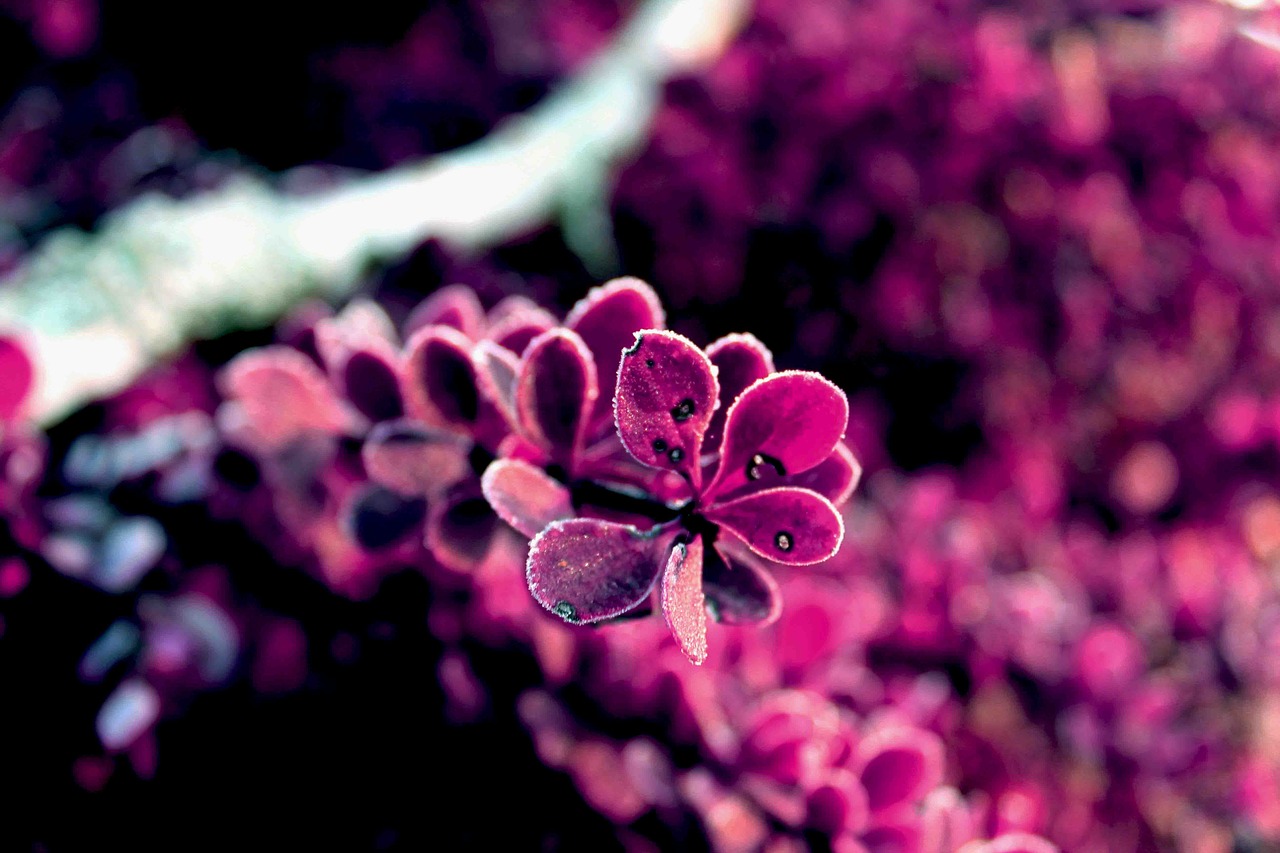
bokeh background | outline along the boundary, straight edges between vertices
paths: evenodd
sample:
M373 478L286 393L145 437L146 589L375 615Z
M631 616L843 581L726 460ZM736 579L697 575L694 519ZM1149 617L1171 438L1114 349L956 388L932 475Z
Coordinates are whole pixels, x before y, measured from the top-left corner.
M116 397L87 406L39 435L10 427L4 453L44 461L6 472L0 596L0 753L6 849L201 849L218 845L368 849L804 849L927 849L943 787L961 797L976 838L1026 830L1069 850L1276 850L1280 839L1280 54L1274 8L1211 1L758 0L714 62L668 82L639 149L609 170L598 251L583 253L556 220L482 253L434 242L369 269L360 289L400 321L420 298L451 282L471 285L487 307L514 292L560 315L604 277L628 273L653 283L675 329L700 343L749 330L771 347L778 367L821 371L850 395L849 443L865 468L840 556L781 579L787 611L775 627L713 630L716 656L696 673L644 625L568 631L502 581L437 572L420 553L370 556L293 537L255 460L219 435L217 369L246 348L305 337L306 317L195 342ZM481 1L290 9L240 1L187 9L148 1L0 0L0 275L64 225L93 230L103 215L150 191L185 198L247 173L263 178L303 167L333 183L473 144L583 68L638 6L613 0ZM942 750L891 815L862 760L871 821L832 832L814 808L794 819L759 787L806 789L815 759L762 757L761 706L788 689L836 715L866 743L887 725ZM369 583L345 584L331 569L345 559ZM714 746L717 724L737 734L728 758ZM827 734L788 734L797 754ZM127 732L112 738L104 705Z

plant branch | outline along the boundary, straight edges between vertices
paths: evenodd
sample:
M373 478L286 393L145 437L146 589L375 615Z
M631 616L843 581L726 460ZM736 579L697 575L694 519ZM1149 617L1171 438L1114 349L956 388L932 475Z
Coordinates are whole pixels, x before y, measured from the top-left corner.
M359 176L328 192L305 196L284 195L265 180L246 175L217 190L184 201L147 195L106 216L95 235L67 229L51 234L0 287L0 324L27 338L40 373L30 415L46 426L88 401L120 390L156 361L194 339L214 337L235 329L268 325L301 299L316 296L335 300L351 292L368 263L402 256L428 237L466 251L489 247L534 228L581 201L581 186L607 187L607 177L645 139L665 78L710 61L724 48L745 15L747 0L647 0L607 50L537 107L504 123L488 137L466 148L381 173ZM592 242L583 236L581 221L566 225L579 245ZM584 214L599 227L599 207Z

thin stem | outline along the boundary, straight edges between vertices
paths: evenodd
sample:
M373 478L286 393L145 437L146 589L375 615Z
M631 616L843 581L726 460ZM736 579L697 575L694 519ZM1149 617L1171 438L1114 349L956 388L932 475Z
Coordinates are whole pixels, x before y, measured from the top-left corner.
M690 501L679 506L672 507L650 497L626 491L593 481L579 480L570 484L571 501L576 508L587 505L602 509L624 513L648 519L657 524L667 523L681 518L686 515L694 502Z

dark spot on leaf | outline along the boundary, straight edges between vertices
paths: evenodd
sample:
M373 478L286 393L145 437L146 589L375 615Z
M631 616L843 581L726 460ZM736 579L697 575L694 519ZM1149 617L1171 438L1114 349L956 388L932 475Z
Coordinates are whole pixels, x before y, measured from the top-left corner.
M655 360L651 358L647 358L645 363L648 368L653 368L655 365Z
M350 520L352 534L358 543L367 550L374 551L389 547L401 541L421 524L425 516L426 502L419 499L406 499L385 488L374 487L358 498L352 508Z
M793 546L793 539L790 533L783 531L779 531L775 537L775 545L780 551L789 552Z
M674 463L678 463L684 458L684 453L682 449L677 447L678 448L672 448L668 454L670 460Z
M660 454L666 452L668 445L663 439L655 439L652 445L654 452Z
M763 474L763 468L768 465L780 477L785 475L785 471L781 461L775 458L758 452L750 458L746 468L746 476L748 480L754 481L760 479Z
M670 411L674 420L681 422L688 420L693 414L695 410L694 400L686 398Z
M563 600L556 603L552 609L556 614L566 621L573 622L577 622L577 611L573 604Z

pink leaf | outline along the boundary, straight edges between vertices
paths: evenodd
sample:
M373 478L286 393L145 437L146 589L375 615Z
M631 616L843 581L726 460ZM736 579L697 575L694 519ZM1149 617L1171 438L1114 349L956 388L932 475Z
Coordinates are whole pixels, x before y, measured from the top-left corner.
M20 414L34 384L34 365L27 351L18 338L7 336L0 336L0 423L13 420Z
M720 464L713 483L707 490L707 496L732 491L772 472L782 476L799 474L817 465L830 455L842 437L848 420L848 402L843 392L819 374L799 371L789 371L774 374L756 382L740 395L728 412Z
M707 653L707 622L704 596L702 586L703 543L701 536L695 536L687 543L676 542L669 554L662 581L662 605L667 624L685 655L696 665L703 664Z
M635 333L647 329L662 329L665 323L665 316L658 296L647 283L631 277L615 279L593 289L572 308L565 321L565 326L579 334L592 354L600 377L616 377L623 349L631 345ZM612 419L609 394L600 394L593 419L605 423Z
M812 491L793 487L780 487L766 490L713 506L704 513L706 518L737 535L756 553L769 559L791 565L809 565L829 559L839 547L844 533L843 519L829 501Z
M405 323L404 335L409 336L428 326L443 326L455 329L469 340L477 340L482 334L486 324L484 312L474 291L465 285L456 284L443 287L426 298L413 309Z
M470 433L480 415L481 398L475 370L470 353L471 343L461 332L447 326L433 325L422 329L415 333L406 346L403 371L405 376L407 396L413 411L429 424L444 426Z
M589 415L593 408L598 391L596 370L589 351L576 333L563 329L555 329L536 338L529 346L524 356L516 388L516 411L524 434L548 450L556 461L569 465L582 445Z
M757 381L775 372L771 353L757 338L749 334L731 334L714 342L706 348L707 356L716 367L719 386L719 406L714 414L707 433L706 444L708 452L719 448L723 436L723 429L728 410L740 394Z
M243 353L230 362L219 375L218 382L223 395L239 406L248 433L261 451L277 451L307 432L338 433L350 426L351 417L344 410L325 376L313 362L300 352L284 347L272 346Z
M371 431L362 448L362 460L370 479L403 495L426 496L440 492L470 473L469 454L472 444L464 438L450 433L432 431L413 421L391 421L379 424Z
M524 535L531 538L553 522L574 517L569 490L538 467L522 461L511 459L499 459L489 465L481 480L484 495L498 516Z
M498 530L499 520L483 497L478 479L467 479L453 486L443 498L432 505L427 520L426 545L436 559L447 568L461 572L471 572L478 568L488 556Z

